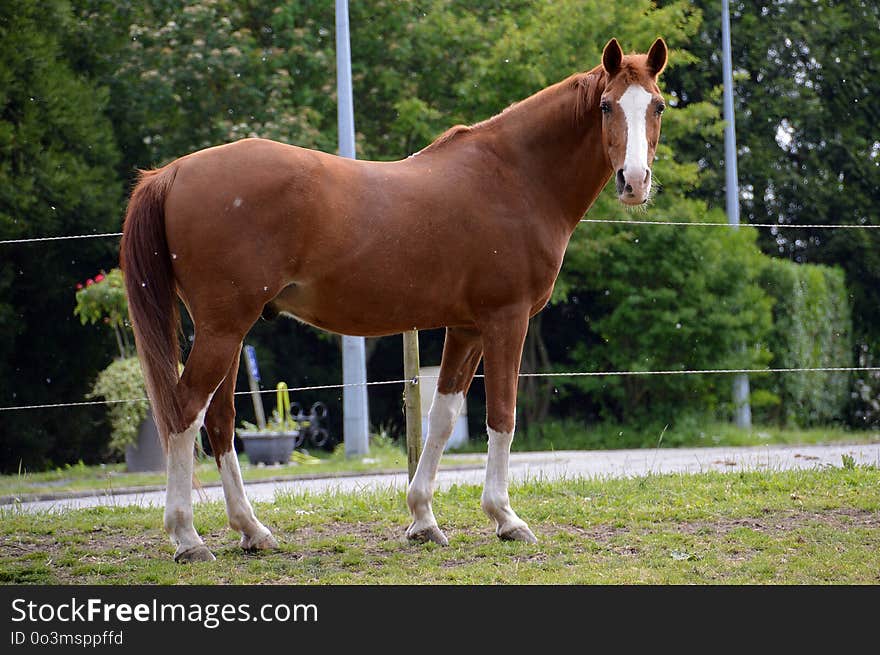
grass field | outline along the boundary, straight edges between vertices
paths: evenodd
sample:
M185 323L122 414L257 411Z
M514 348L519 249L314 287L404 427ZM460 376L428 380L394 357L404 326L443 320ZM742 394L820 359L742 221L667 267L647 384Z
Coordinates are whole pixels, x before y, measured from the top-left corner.
M710 422L694 419L683 419L672 425L629 425L605 423L587 427L577 421L551 420L517 433L511 449L522 451L565 449L585 450L626 448L739 446L751 446L780 444L795 445L838 443L863 443L880 442L880 430L855 430L831 426L811 428L782 428L770 425L755 425L749 429L743 429L727 422Z
M451 542L448 547L407 543L403 535L408 519L403 492L390 490L364 493L281 496L273 503L257 503L256 510L282 544L276 552L248 554L239 550L236 534L229 530L221 503L204 503L196 506L196 526L218 559L210 564L178 565L172 561L173 549L163 531L161 508L97 508L54 515L25 513L8 507L0 512L0 583L13 584L497 584L880 584L880 469L842 462L840 466L805 471L714 473L691 475L652 475L643 478L522 483L511 487L512 504L540 538L538 545L500 542L479 507L480 487L460 486L436 494L435 511Z

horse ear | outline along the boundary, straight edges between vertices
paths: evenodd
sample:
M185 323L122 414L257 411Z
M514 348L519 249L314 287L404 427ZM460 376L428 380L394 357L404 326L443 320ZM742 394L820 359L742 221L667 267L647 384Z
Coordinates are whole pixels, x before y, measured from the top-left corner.
M606 45L603 51L602 63L607 75L612 76L617 73L621 65L623 56L623 52L620 45L616 39L612 38Z
M664 40L661 38L657 38L651 47L647 56L647 65L652 74L656 77L660 74L667 64L668 54L668 50Z

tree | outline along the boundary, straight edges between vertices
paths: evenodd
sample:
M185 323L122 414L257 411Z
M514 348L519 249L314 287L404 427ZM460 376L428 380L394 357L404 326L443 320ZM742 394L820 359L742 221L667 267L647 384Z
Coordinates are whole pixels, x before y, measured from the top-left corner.
M118 156L109 122L102 115L108 99L106 92L75 73L64 57L59 36L72 28L66 2L56 1L40 3L13 0L0 6L0 236L5 239L106 232L117 228L122 190L114 171ZM0 397L3 405L42 404L82 397L83 380L102 364L109 344L91 338L72 316L75 283L97 272L96 264L112 247L103 240L0 246ZM3 438L0 447L0 470L82 460L98 460L103 436L95 427L101 414L90 409L3 412L0 416Z
M731 12L740 193L744 221L798 225L831 224L880 225L880 143L875 134L880 115L873 99L880 93L880 7L876 2L824 0L775 0L768 2L733 2ZM836 365L876 365L880 348L880 230L802 228L762 230L760 244L766 253L795 261L842 265L853 304L854 355ZM672 71L666 83L683 106L715 98L722 78L717 45L720 29L719 3L701 2L707 20L691 47L698 64ZM721 207L723 201L723 142L721 136L709 134L682 144L691 157L699 159L702 170L696 194ZM854 392L863 399L854 403L852 418L862 425L880 418L874 408L880 376L856 377Z

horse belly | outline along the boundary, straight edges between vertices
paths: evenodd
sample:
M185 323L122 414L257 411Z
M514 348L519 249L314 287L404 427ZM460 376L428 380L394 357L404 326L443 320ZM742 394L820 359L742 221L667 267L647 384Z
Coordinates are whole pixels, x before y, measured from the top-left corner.
M273 310L286 314L300 321L321 329L336 333L357 336L386 336L414 329L429 329L447 326L472 325L472 320L463 309L450 305L438 297L428 297L418 293L408 294L390 294L380 289L366 290L326 284L306 285L291 284L279 293L269 304Z

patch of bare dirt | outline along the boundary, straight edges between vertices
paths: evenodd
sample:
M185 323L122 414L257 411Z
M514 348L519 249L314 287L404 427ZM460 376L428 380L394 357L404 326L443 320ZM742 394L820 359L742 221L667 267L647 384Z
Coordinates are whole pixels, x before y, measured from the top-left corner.
M824 511L812 511L790 510L779 512L768 512L761 516L735 519L720 517L714 520L699 521L663 522L662 527L663 531L671 529L686 534L704 533L718 536L722 536L736 529L745 528L763 532L777 532L794 530L810 523L819 523L838 529L850 529L854 527L880 528L880 512L843 508ZM585 528L578 526L556 524L544 530L545 534L563 532L574 534L597 543L607 545L620 535L631 533L634 529L627 527L618 527L602 524Z

